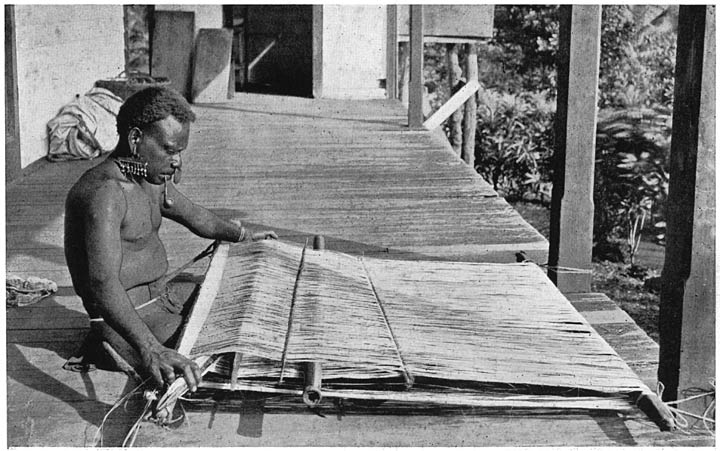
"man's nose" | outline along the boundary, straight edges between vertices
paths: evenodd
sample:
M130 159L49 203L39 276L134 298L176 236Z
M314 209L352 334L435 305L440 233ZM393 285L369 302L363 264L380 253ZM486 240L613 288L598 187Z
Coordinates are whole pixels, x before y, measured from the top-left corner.
M181 168L182 166L182 160L180 155L178 154L172 156L171 167L175 169Z

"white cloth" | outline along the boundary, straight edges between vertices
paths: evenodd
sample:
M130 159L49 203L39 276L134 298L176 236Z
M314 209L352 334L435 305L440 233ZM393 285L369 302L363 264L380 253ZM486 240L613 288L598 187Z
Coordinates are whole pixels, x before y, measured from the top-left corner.
M92 159L105 152L113 150L117 143L116 118L123 100L110 91L102 88L95 87L82 96L78 96L71 102L63 107L57 115L48 122L49 149L47 158L52 161L58 161L80 159Z

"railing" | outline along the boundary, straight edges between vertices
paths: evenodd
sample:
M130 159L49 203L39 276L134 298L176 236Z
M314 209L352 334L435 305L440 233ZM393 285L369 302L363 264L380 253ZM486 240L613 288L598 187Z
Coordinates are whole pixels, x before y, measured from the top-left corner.
M403 89L398 89L398 66L397 5L388 5L388 30L387 75L386 88L390 98L400 97L408 103L408 128L424 128L432 131L448 119L451 132L450 140L454 149L469 166L474 167L474 152L477 104L475 95L479 87L477 61L476 44L466 39L457 39L457 42L447 42L448 54L448 65L454 76L450 76L450 89L454 94L444 105L429 118L425 119L424 102L423 53L424 42L423 29L423 5L410 5L410 22L409 53L406 42L401 44L400 56L403 60L400 78ZM465 75L464 80L459 65L458 47L463 43L465 55Z

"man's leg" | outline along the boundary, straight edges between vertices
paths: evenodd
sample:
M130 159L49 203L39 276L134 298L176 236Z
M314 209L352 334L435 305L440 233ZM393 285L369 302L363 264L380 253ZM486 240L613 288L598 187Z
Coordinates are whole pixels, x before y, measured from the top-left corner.
M185 317L189 311L197 291L197 284L193 282L182 282L176 283L170 282L168 286L170 295L139 309L137 312L161 344L174 349L177 342ZM83 349L84 356L81 360L84 366L94 365L101 369L112 370L119 370L129 373L128 367L140 369L141 361L139 354L131 345L104 321L92 321L91 326L91 332L87 337ZM74 368L66 363L66 368L76 370L83 365L78 365Z

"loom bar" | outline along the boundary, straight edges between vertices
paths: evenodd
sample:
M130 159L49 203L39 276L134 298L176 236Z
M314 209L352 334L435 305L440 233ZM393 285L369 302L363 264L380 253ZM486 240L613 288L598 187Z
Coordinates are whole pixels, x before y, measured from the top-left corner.
M570 397L539 395L519 395L506 397L485 395L474 395L466 393L426 393L407 391L400 392L392 391L366 390L335 390L327 389L322 392L325 399L349 399L387 401L405 403L429 404L440 407L470 407L507 408L568 409L631 412L636 408L625 398L615 397ZM266 385L238 382L236 389L246 391L300 396L303 392L297 389L275 387ZM231 384L220 382L201 382L201 388L228 390Z
M306 405L313 407L317 406L322 401L322 393L321 389L322 381L322 366L320 361L313 361L304 363L305 380L305 387L303 393L303 400ZM323 235L315 235L313 241L313 249L316 250L321 251L325 249L325 241Z
M643 392L638 398L636 402L637 406L653 421L664 431L671 431L676 429L676 424L675 419L672 413L668 408L656 394L651 392Z
M210 311L211 306L219 290L230 245L225 243L214 246L213 255L197 298L192 308L188 321L182 330L177 349L179 353L187 356L190 352ZM178 398L187 392L188 388L184 378L177 378L158 402L156 410L156 416L160 422L169 420L175 404ZM200 356L195 361L201 369L201 375L207 370L215 357Z

